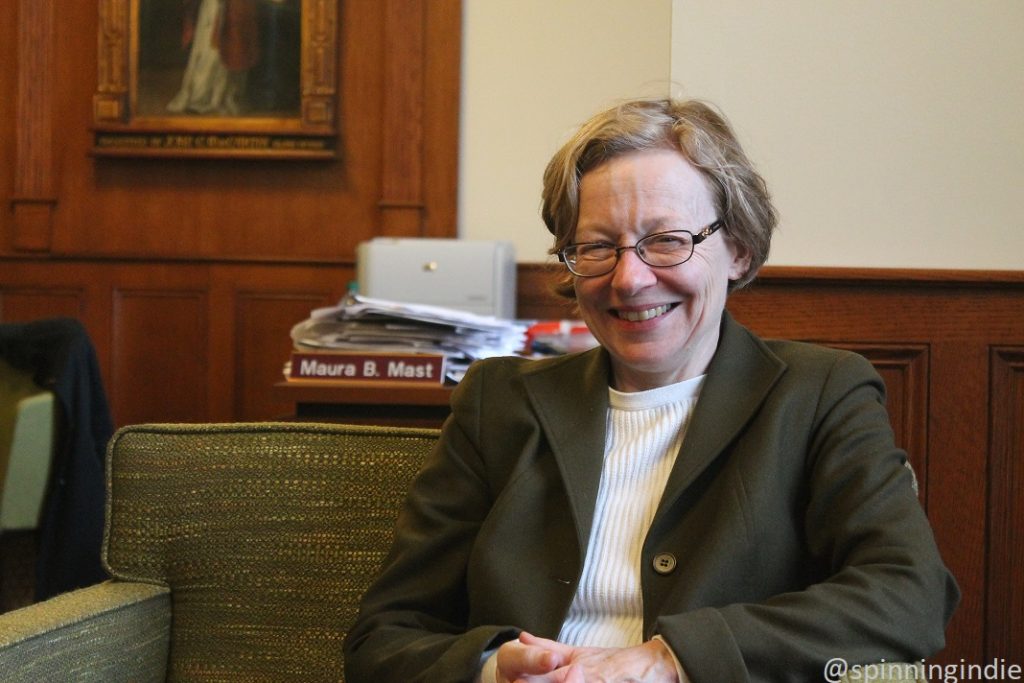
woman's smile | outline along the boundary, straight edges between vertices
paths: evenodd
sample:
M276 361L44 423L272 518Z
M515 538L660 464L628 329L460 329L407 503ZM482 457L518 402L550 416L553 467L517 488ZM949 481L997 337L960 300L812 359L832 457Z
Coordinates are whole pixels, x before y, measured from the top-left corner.
M648 308L638 309L615 308L611 309L612 314L623 320L631 322L644 322L664 315L675 306L666 304Z

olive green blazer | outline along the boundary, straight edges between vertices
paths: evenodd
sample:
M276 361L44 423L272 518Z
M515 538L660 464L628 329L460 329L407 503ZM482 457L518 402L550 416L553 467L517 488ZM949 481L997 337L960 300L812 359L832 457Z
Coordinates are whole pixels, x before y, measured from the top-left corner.
M661 634L695 682L820 680L823 663L836 656L854 662L915 661L943 647L946 624L960 596L955 583L939 557L928 522L917 499L904 452L894 446L880 377L859 355L805 344L761 341L725 313L719 345L642 551L641 570L645 638ZM500 357L475 364L455 392L439 445L416 481L398 521L395 544L378 581L370 589L345 645L348 683L472 681L484 652L524 630L555 639L580 578L601 474L608 403L609 366L606 351L599 350L538 361ZM655 557L671 554L675 568L655 567Z

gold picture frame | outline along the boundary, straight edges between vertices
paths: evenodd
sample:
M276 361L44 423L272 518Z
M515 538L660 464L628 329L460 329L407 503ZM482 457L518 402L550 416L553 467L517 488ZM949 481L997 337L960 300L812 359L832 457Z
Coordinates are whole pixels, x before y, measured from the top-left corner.
M336 157L337 75L337 0L99 0L98 85L93 100L93 152L94 156L305 159L331 159Z

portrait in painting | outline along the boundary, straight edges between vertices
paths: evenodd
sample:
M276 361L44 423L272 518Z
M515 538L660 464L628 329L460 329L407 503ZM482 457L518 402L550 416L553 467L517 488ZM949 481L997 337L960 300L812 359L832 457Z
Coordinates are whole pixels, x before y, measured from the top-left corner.
M300 65L301 59L301 0L138 0L138 43L136 115L148 117L227 117L286 118L299 116L301 101Z

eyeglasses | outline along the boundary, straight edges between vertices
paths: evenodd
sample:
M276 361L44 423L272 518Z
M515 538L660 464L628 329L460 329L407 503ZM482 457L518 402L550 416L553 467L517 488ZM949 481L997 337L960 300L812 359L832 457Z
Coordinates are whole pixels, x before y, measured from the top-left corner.
M691 259L695 246L708 238L724 225L721 220L717 220L695 234L687 230L677 230L654 233L639 240L632 246L617 247L606 242L592 242L569 245L558 252L558 257L574 275L581 277L595 277L607 274L615 268L623 251L634 250L639 258L647 265L658 268L670 267L682 264Z

